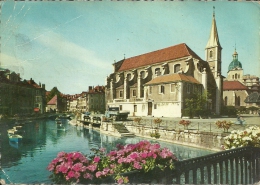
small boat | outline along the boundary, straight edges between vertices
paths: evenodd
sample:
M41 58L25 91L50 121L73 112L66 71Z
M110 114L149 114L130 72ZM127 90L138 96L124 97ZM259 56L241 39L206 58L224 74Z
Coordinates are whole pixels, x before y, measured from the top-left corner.
M9 134L14 134L18 131L15 129L8 129L7 132Z
M10 141L15 142L17 142L21 141L23 137L21 135L15 134L8 134L9 140Z
M72 116L68 114L63 114L58 116L58 117L62 119L72 119L70 117Z
M23 129L22 128L22 126L18 125L19 126L15 126L17 130Z
M60 118L56 118L55 121L57 124L62 124L62 120Z

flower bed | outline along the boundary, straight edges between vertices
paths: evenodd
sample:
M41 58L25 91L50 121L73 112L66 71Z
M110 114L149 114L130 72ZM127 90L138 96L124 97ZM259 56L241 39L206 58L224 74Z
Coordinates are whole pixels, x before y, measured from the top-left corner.
M215 123L218 128L223 128L224 130L224 132L228 132L228 130L231 126L233 123L230 121L223 120L219 120L215 122Z
M160 144L152 144L147 141L142 141L136 144L118 145L116 150L111 151L106 154L104 149L94 150L94 155L88 157L79 152L74 152L68 153L62 152L58 153L57 157L48 165L47 169L52 172L51 179L56 183L109 183L116 182L120 184L130 182L127 174L132 173L143 174L144 179L140 181L146 182L151 178L150 174L160 174L160 172L168 172L174 169L174 162L178 160L175 155L167 148L160 148ZM135 178L138 175L134 175Z
M188 129L188 127L191 123L191 121L187 120L180 120L179 123L180 124L184 126L184 129Z
M223 148L227 150L230 149L232 149L240 147L251 146L256 147L260 147L260 128L256 126L253 126L249 127L244 130L235 130L230 132L232 133L224 138L224 143Z

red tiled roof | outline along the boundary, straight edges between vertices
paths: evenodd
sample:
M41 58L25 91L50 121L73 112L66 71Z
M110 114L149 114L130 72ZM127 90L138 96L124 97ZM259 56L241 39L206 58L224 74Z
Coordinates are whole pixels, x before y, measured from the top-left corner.
M89 90L88 94L89 92L89 94L100 93L104 93L105 89L105 87L103 86L97 86L93 89Z
M223 90L248 90L248 88L240 82L238 81L223 81Z
M56 105L57 101L57 95L56 95L46 104L49 105Z
M188 47L185 43L182 43L177 45L166 48L159 50L151 52L137 56L132 57L124 60L119 70L117 71L122 71L136 68L144 66L147 66L152 64L159 63L167 61L185 57L189 56L193 56L194 57L201 60L201 58Z
M165 83L166 83L182 81L184 81L192 83L201 84L200 82L193 77L191 76L186 76L188 75L173 73L175 74L170 74L159 76L153 79L144 85L158 84Z

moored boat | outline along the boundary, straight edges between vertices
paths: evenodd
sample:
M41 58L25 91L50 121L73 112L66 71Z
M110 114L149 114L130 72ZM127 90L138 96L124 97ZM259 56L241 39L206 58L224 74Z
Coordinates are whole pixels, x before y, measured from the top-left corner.
M62 124L62 120L60 118L56 118L55 121L57 124Z
M17 130L13 128L14 129L8 129L7 132L9 134L14 134L18 131Z
M21 135L15 134L8 134L9 140L10 141L15 142L17 142L21 141L23 137Z

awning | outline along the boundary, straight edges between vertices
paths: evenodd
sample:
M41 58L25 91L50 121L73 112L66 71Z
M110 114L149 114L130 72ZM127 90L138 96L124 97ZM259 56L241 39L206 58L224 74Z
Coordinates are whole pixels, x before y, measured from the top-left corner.
M34 112L39 112L41 110L38 108L34 108Z

